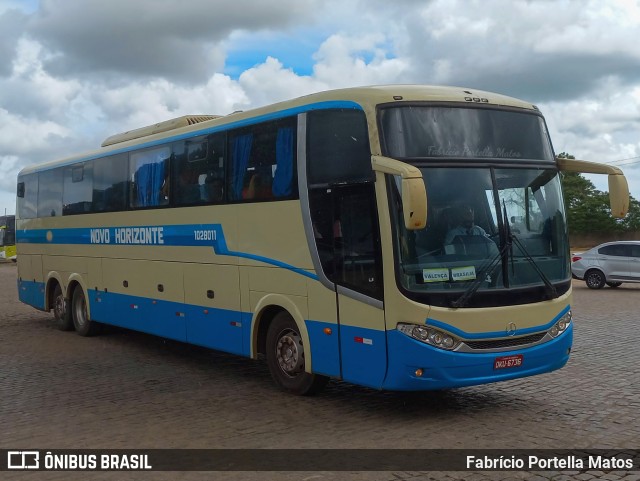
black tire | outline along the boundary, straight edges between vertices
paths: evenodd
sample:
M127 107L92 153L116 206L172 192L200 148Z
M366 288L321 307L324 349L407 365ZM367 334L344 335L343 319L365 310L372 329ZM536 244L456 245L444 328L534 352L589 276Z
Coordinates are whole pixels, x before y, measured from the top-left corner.
M622 285L622 282L606 282L606 285L612 288L616 288Z
M100 327L98 323L89 319L87 312L86 298L81 286L77 285L73 292L71 304L71 314L76 332L83 337L88 337L96 335L99 331Z
M274 318L267 332L266 347L266 356L269 369L273 379L278 386L285 391L299 395L312 395L321 391L330 379L325 376L305 372L304 346L297 325L288 313L280 312Z
M60 284L56 284L53 292L52 303L52 307L54 318L54 326L61 331L69 331L74 329L74 324L71 315L68 301L63 294Z
M585 281L588 288L595 289L601 289L605 284L606 280L604 275L601 271L597 270L589 270L585 275Z

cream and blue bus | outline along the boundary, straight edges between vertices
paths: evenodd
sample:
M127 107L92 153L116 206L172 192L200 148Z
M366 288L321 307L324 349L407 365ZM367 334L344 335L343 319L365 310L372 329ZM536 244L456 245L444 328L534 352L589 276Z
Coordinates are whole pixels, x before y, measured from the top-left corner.
M0 216L0 259L16 261L15 231L15 216L11 215Z
M621 170L606 165L555 157L543 116L533 104L493 93L453 87L415 86L383 86L328 91L250 111L221 116L187 116L112 136L97 150L21 170L17 185L18 288L20 300L40 310L52 311L57 327L90 337L109 324L252 358L265 358L276 385L298 395L318 392L331 378L383 390L432 390L489 383L554 371L566 364L572 347L571 280L567 226L560 181L561 171L609 173L612 215L624 216L628 207L628 188Z

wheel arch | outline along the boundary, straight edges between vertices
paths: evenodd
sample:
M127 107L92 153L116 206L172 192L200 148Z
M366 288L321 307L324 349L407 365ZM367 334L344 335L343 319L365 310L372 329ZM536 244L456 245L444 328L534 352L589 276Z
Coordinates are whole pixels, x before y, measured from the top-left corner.
M64 284L62 280L62 276L56 271L51 271L47 276L45 288L45 310L48 311L52 309L53 303L53 294L56 285L59 285L63 293L65 292Z
M310 340L305 321L306 305L306 298L301 298L298 303L286 296L277 294L268 294L263 297L257 302L251 322L251 343L250 356L255 359L260 354L266 353L266 339L268 330L271 323L275 317L279 312L287 312L295 322L299 330L304 345L309 347L305 351L305 371L312 373L312 360Z

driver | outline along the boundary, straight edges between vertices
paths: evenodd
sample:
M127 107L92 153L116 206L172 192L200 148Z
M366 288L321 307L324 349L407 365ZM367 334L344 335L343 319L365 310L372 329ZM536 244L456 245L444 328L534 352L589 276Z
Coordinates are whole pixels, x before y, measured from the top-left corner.
M455 210L456 226L449 230L445 237L444 246L452 244L456 236L464 236L475 235L488 237L484 229L474 223L474 212L470 206L463 206Z

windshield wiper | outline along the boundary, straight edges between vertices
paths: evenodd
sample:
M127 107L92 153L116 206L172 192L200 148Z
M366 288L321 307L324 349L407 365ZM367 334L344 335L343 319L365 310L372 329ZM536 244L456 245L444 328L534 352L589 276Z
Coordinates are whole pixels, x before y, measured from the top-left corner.
M535 271L543 282L545 286L545 292L549 300L550 299L554 299L558 297L557 290L532 257L527 250L524 245L514 233L512 233L508 220L506 204L503 198L503 220L509 245L515 244L521 251L527 261L531 264ZM512 267L513 265L513 252L511 256Z
M511 238L513 242L520 250L523 254L526 260L531 264L535 271L543 282L545 286L545 292L549 300L550 299L554 299L559 296L555 287L551 282L528 252L525 247L515 234L511 234Z
M507 240L497 254L492 258L488 264L480 268L479 272L475 279L471 282L467 288L459 298L451 302L451 306L454 308L458 308L465 307L468 303L468 302L488 276L491 276L496 268L500 263L500 261L507 250L507 249L511 248L511 242Z

